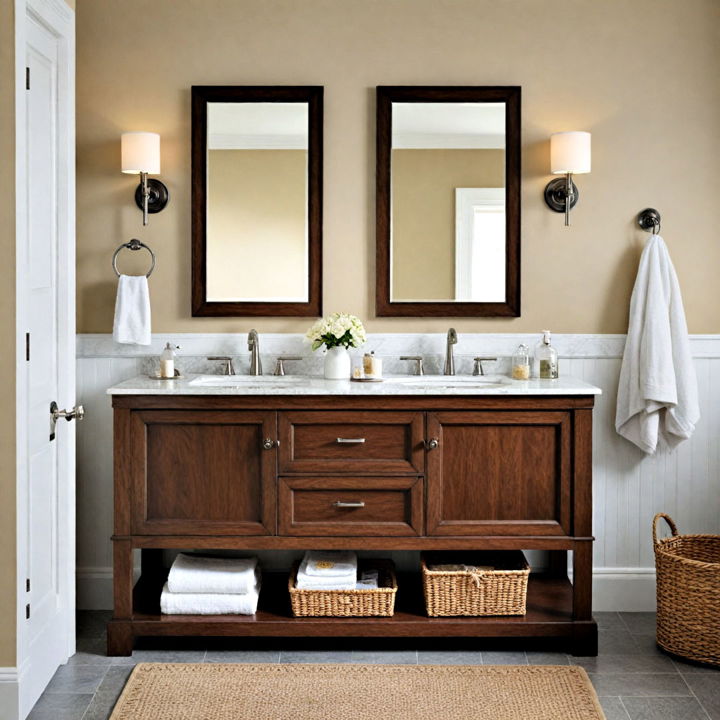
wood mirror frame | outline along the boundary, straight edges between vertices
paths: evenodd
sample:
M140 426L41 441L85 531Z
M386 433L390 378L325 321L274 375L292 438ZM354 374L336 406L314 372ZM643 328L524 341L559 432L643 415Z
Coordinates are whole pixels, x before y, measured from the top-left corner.
M520 317L520 156L521 88L514 86L492 87L459 86L455 87L377 86L376 158L376 316L431 317ZM505 302L445 301L416 301L400 302L391 300L391 210L392 106L393 102L452 103L505 102L505 116L506 265Z
M322 242L323 86L192 86L192 315L222 317L265 316L318 316L322 314ZM207 301L207 105L212 102L225 103L281 103L302 102L308 105L307 218L308 286L307 301Z

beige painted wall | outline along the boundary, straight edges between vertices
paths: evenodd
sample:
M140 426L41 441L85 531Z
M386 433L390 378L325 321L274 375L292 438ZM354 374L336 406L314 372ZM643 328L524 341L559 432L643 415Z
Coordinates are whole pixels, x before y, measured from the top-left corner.
M395 149L392 154L392 200L393 216L392 239L392 298L396 300L451 300L455 298L455 188L502 187L504 183L504 150L477 149Z
M4 260L0 265L0 345L4 349L0 354L0 374L4 379L6 403L13 406L15 395L15 194L15 150L14 55L15 51L13 2L0 3L0 89L2 96L0 103L0 157L4 158L0 166L0 187L8 189L0 194L0 251ZM0 667L11 667L15 665L16 649L16 635L15 620L16 614L15 499L16 495L15 450L16 436L14 422L6 422L0 437L0 619Z
M717 133L720 122L720 4L715 0L559 0L551 5L533 0L303 0L157 0L78 0L78 331L110 332L115 289L109 258L117 244L136 235L156 248L159 263L152 284L155 332L287 331L304 330L308 319L193 319L190 315L190 88L191 84L320 84L325 86L324 235L324 310L345 310L363 316L372 332L444 330L446 319L374 319L374 87L379 84L522 85L523 180L522 185L522 317L518 319L454 319L458 331L537 331L545 326L559 332L624 332L631 289L644 236L634 225L637 212L649 205L661 209L665 235L682 282L691 333L720 331L720 303L707 293L717 285L720 249L715 230L715 208L720 192ZM163 141L163 178L171 192L170 206L143 230L132 197L135 181L119 172L119 135L123 130L160 131ZM593 173L577 178L581 198L569 228L543 204L542 191L549 179L549 133L574 128L593 132Z
M286 150L210 150L208 156L208 271L208 297L215 300L245 298L307 298L307 252L306 225L307 203L307 151Z

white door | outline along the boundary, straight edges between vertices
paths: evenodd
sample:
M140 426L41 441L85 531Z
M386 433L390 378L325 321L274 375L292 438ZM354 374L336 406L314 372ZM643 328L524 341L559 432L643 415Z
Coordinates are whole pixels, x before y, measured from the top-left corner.
M71 44L52 15L48 17L33 11L31 0L25 20L25 50L26 80L23 130L17 138L24 141L24 187L20 190L19 209L24 218L18 225L18 331L26 354L18 375L19 401L24 404L24 432L20 434L22 463L18 491L22 515L18 517L20 588L19 616L20 716L28 712L58 668L74 652L75 470L75 423L61 418L53 428L50 405L56 402L60 409L72 410L75 403L74 300L74 180L73 85L69 72Z

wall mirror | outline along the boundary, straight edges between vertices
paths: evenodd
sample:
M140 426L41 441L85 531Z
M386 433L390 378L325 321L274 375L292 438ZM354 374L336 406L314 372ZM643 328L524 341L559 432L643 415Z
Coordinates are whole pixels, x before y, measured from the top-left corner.
M192 87L192 316L316 316L321 314L322 172L322 137L323 87L197 86Z
M378 316L520 316L520 87L381 87L377 87L376 310Z

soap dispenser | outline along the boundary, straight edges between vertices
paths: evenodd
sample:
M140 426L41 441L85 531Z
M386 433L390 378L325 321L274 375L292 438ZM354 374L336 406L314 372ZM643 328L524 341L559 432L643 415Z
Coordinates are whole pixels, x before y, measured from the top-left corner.
M168 342L160 356L160 378L170 379L175 377L175 350L181 346L174 345Z
M543 339L536 349L535 354L539 369L539 377L542 379L557 379L559 375L558 357L557 352L551 344L551 334L549 330L543 330Z
M520 344L512 358L512 378L515 380L528 380L530 377L530 353L529 348L524 344Z

